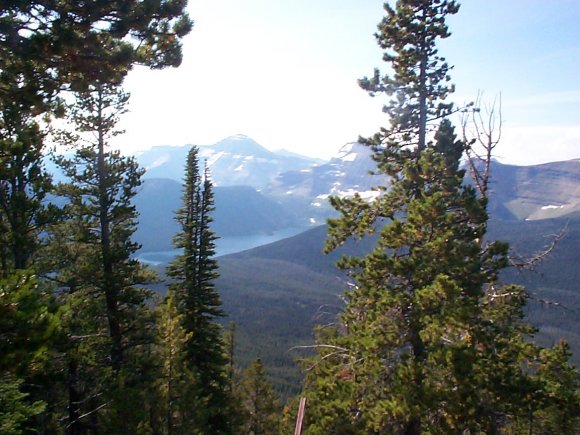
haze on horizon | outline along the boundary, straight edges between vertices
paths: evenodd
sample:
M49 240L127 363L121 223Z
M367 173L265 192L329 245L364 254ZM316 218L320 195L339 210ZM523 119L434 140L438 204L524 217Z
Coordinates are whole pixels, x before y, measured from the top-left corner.
M382 53L372 36L383 14L382 1L358 0L297 0L290 2L275 0L196 0L190 1L189 11L196 24L184 43L184 63L177 69L152 71L137 67L127 78L126 88L132 95L130 110L121 123L127 134L118 137L116 145L129 153L159 145L212 144L228 136L245 134L270 150L284 149L304 155L328 159L345 143L355 141L359 135L371 135L389 121L381 110L384 100L370 97L357 86L357 79L370 75L376 66L384 73L388 67L381 59ZM459 105L474 100L481 91L485 102L490 102L501 93L503 117L502 140L496 156L500 162L525 165L580 157L580 83L576 76L580 65L580 1L558 0L548 3L543 0L488 0L484 2L462 1L459 13L448 20L452 36L440 44L440 53L453 65L452 80L458 89L451 99Z

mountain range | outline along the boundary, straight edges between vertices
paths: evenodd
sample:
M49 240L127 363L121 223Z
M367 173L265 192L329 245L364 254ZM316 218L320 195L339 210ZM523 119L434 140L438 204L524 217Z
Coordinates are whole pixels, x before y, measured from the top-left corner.
M212 145L199 146L199 159L207 165L211 172L214 186L248 185L258 190L268 185L277 175L288 171L304 169L319 164L320 160L306 157L284 151L270 151L248 137L240 134L226 138ZM141 166L146 169L145 179L150 178L167 178L182 182L184 167L187 154L191 146L178 147L164 146L158 146L140 153L136 157Z
M356 143L344 145L332 160L324 162L282 152L270 152L245 136L238 135L209 146L200 147L200 155L206 160L215 184L216 207L213 228L217 235L226 238L232 236L257 237L290 228L303 228L301 234L269 244L218 258L220 273L217 283L229 318L238 324L238 356L243 366L256 356L263 357L279 389L293 392L301 375L293 361L301 352L288 350L297 345L311 343L313 326L331 321L344 304L342 295L349 287L347 276L334 265L341 254L362 255L372 247L373 239L353 241L328 256L321 254L326 233L325 220L335 214L327 202L330 195L348 196L357 192L369 200L379 193L372 186L389 184L387 179L370 173L374 167L368 148ZM563 336L570 341L574 352L574 362L580 366L580 306L578 295L580 249L580 159L522 167L493 162L489 210L491 216L489 238L509 241L515 254L526 259L550 243L550 236L562 232L566 233L550 256L532 272L509 270L502 277L505 281L525 284L531 294L526 315L540 330L536 340L549 345ZM141 215L136 236L146 252L170 249L172 236L178 228L172 216L180 204L183 165L189 148L156 147L137 156L139 162L149 169L135 203Z
M332 195L347 196L358 192L362 197L371 199L380 193L372 188L378 185L389 185L385 176L371 175L374 165L369 148L356 143L347 144L327 163L285 152L271 152L246 136L238 135L223 140L213 145L199 147L201 157L209 167L216 189L216 205L214 229L222 237L269 233L290 227L308 227L324 224L327 218L335 214L327 199ZM533 220L559 217L580 211L580 159L522 167L493 162L490 201L489 207L492 218L507 220ZM177 227L173 219L174 211L179 207L184 164L189 147L155 147L137 156L139 163L147 169L142 188L136 199L137 207L141 215L137 239L144 247L145 251L167 250L171 245L171 239Z

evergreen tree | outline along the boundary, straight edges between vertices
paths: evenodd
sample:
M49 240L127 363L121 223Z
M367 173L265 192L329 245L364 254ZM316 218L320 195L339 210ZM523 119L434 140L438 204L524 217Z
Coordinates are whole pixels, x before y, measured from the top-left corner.
M266 378L264 367L260 359L256 359L243 373L242 378L237 395L238 395L240 400L243 423L241 427L241 433L260 435L274 435L279 433L281 412L279 398Z
M204 433L229 433L231 430L228 413L229 401L228 393L227 362L222 335L222 327L216 323L217 318L223 315L220 298L212 281L218 276L217 263L214 258L216 237L210 228L214 206L213 188L207 168L202 179L199 168L198 149L194 146L188 154L184 187L183 206L177 213L176 218L182 228L175 238L174 245L183 251L169 266L167 273L173 280L169 287L169 291L175 299L178 313L183 317L182 325L185 332L191 335L186 344L187 363L192 371L197 374L199 381L198 402L190 405L204 408L203 417L197 422L196 429Z
M34 388L30 380L38 380L50 358L50 349L48 345L55 335L58 325L58 320L54 312L54 304L50 295L39 290L36 278L26 271L19 271L5 278L0 278L0 433L13 434L21 433L34 427L33 417L37 416L44 411L47 405L46 401L36 399L31 393Z
M56 216L46 212L43 200L50 185L50 179L43 170L44 139L45 133L39 128L38 116L49 113L62 114L56 97L61 89L86 89L93 81L119 83L134 64L139 63L155 68L180 65L181 59L181 38L190 31L192 23L184 12L187 0L164 0L156 2L128 1L124 2L96 1L85 3L74 1L26 1L11 0L0 3L0 230L0 265L5 272L8 268L22 269L27 267L38 243L37 236Z
M178 313L174 295L170 293L161 307L158 328L158 340L156 357L160 364L161 370L157 378L158 392L161 400L156 401L155 412L157 416L157 433L170 434L186 434L201 433L195 429L203 410L202 406L191 406L197 403L197 392L200 387L196 372L192 370L188 363L186 351L188 342L192 337L192 332L185 332L183 325L183 316Z
M9 0L0 4L0 276L9 277L15 269L33 268L51 280L55 278L55 269L45 269L46 265L59 263L58 257L43 261L42 270L37 258L40 234L46 235L47 225L56 223L58 215L44 204L52 183L43 168L46 132L40 128L39 118L44 115L62 115L58 94L63 90L93 92L95 83L120 83L135 63L155 68L180 65L181 59L181 38L191 30L191 22L184 12L186 0L135 1L114 2L101 0L90 2L66 1L29 1ZM90 213L83 217L87 204L81 201L68 211L77 215L67 223L51 229L61 241L66 240L68 224L70 242L74 241L78 249L71 249L61 258L57 281L67 289L66 306L71 310L80 310L84 315L78 318L65 310L65 324L71 339L69 343L81 355L94 366L103 366L102 355L99 338L108 335L112 338L108 351L116 373L127 361L127 354L141 342L136 331L147 331L148 316L143 301L145 292L131 285L143 281L134 264L126 268L116 266L129 264L117 248L117 241L123 239L129 254L136 246L128 242L132 224L124 228L125 234L110 234L110 243L106 242L106 231L96 229ZM86 414L95 422L96 411L106 400L102 395L89 393L91 388L77 381L78 361L69 359L70 422L75 422L75 415ZM137 185L127 187L138 178L135 163L110 153L101 169L111 167L126 172L129 182L117 191L119 201ZM104 277L90 268L104 251L107 258L106 287L90 281ZM115 272L124 277L125 283L117 287L109 285ZM125 308L139 306L145 311L125 318ZM105 235L100 250L94 250L96 230ZM133 219L123 212L111 216L113 223ZM87 392L82 401L73 398L75 388ZM94 379L93 386L101 380L86 370L83 380ZM70 433L87 432L71 423L67 426ZM79 163L84 158L90 160L90 153L77 153ZM134 340L125 341L127 330L136 335ZM70 224L73 220L84 225L76 229ZM35 290L41 295L45 280ZM97 309L106 303L106 315ZM104 336L101 320L107 319ZM43 421L40 433L49 430ZM114 197L115 188L108 186L109 191ZM85 194L82 188L77 190L79 197ZM42 391L51 390L46 383ZM49 400L51 407L57 401Z
M359 84L372 95L383 93L393 97L383 110L390 115L391 129L381 129L377 137L397 139L399 146L416 145L420 151L426 147L428 122L447 116L450 112L453 105L442 102L455 87L448 85L450 68L443 57L439 56L436 46L437 39L450 37L445 21L446 15L458 13L459 6L454 0L398 0L395 9L385 2L386 15L378 26L379 33L375 34L378 44L384 51L383 60L390 63L392 74L381 77L379 70L375 70L373 77L360 79Z
M134 64L141 64L156 68L179 65L181 61L181 40L191 29L192 23L184 11L188 0L167 0L149 1L131 0L120 2L101 0L81 3L73 0L58 1L34 0L30 1L8 0L0 4L0 71L8 70L16 62L29 94L42 98L51 95L64 86L72 84L86 86L96 81L114 81L118 83Z
M444 15L457 12L454 2L435 0L398 0L396 11L386 5L387 15L376 38L387 51L384 59L393 63L395 79L362 80L363 88L397 96L387 108L392 126L365 142L373 148L379 172L391 176L391 188L377 187L382 194L370 203L359 197L330 199L342 217L330 220L327 249L334 249L352 236L378 233L376 246L365 258L344 258L339 265L350 270L356 287L347 294L347 305L336 326L319 332L318 343L319 355L312 361L307 379L309 433L495 433L516 426L523 418L543 412L535 373L545 379L540 349L526 339L534 330L522 320L526 296L522 287L503 285L498 281L499 272L508 265L508 245L501 242L483 243L487 227L486 198L478 197L475 189L463 182L465 173L459 166L465 144L456 140L453 127L447 119L440 122L433 141L426 140L426 126L430 116L443 116L451 106L437 103L452 89L445 86L448 68L435 51L435 38L448 36ZM567 384L568 397L559 390L558 399L575 408L574 398L569 393L576 388L573 382ZM575 373L561 356L559 370ZM431 75L425 67L434 68Z
M33 114L20 110L25 102L20 94L11 94L6 101L0 100L0 274L5 276L12 270L21 270L30 267L32 257L39 245L38 235L55 216L54 211L45 204L46 195L51 188L51 181L42 164L42 153L45 136ZM9 80L14 78L0 71L0 78Z
M75 132L62 132L61 141L76 148L73 159L60 158L59 163L71 182L59 187L59 191L67 198L69 219L53 231L53 249L60 250L57 280L60 288L68 294L67 306L76 313L66 321L70 342L67 350L69 378L69 408L71 432L80 431L84 423L74 419L74 415L90 415L92 420L88 425L94 430L103 425L115 430L133 432L147 417L131 400L142 400L151 370L147 349L152 343L153 318L147 303L152 293L142 286L152 280L154 276L132 257L140 246L130 239L136 227L137 214L132 200L140 183L141 172L135 161L107 148L107 140L117 133L116 124L125 107L128 97L115 86L96 83L85 92L78 93L76 101L70 111ZM74 405L83 403L88 409L73 410ZM78 396L82 396L82 400L73 400ZM99 397L98 401L87 399Z

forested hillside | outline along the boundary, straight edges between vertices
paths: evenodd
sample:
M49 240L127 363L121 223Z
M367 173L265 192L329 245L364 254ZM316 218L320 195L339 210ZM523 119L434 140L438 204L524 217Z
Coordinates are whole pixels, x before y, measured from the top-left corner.
M454 0L399 0L387 3L375 36L387 67L359 80L359 86L373 97L384 98L385 123L376 134L345 146L327 163L286 152L270 152L245 135L232 136L212 146L158 147L136 158L112 146L123 136L122 120L130 109L126 87L130 71L181 66L184 39L193 28L185 0L71 1L10 1L0 3L0 434L277 434L294 433L321 434L390 434L455 433L576 434L580 425L579 333L580 162L575 160L528 167L497 165L492 158L502 132L494 104L484 119L479 100L459 107L450 102L452 67L439 52L439 43L451 36L447 21L461 10ZM314 227L291 238L232 255L217 257L219 237L265 235L310 226ZM147 251L169 251L169 262L152 267L138 256ZM214 92L229 97L227 86ZM450 120L462 113L458 128Z
M296 361L303 353L289 350L298 344L312 343L314 325L330 323L344 306L343 293L353 285L347 274L337 269L336 264L342 255L363 255L369 252L374 242L372 238L350 243L326 256L322 251L327 231L326 226L321 226L288 239L240 253L219 258L220 274L217 285L221 290L228 319L237 322L240 341L239 356L245 364L258 354L271 367L277 384L294 390L300 375ZM505 240L512 245L513 253L524 260L530 258L550 245L553 236L564 230L565 234L551 253L531 270L521 271L515 268L506 270L502 276L505 281L525 284L530 296L526 312L527 319L540 330L537 339L544 345L552 345L562 337L570 342L573 353L572 360L575 365L580 365L580 353L578 287L578 272L574 265L580 262L580 255L576 247L580 241L580 218L576 217L536 221L490 221L489 240Z
M275 428L278 415L275 403L259 414L247 399L256 384L276 400L258 360L242 377L232 363L233 334L228 338L216 320L223 315L220 297L216 290L215 236L209 226L213 219L214 197L209 172L198 164L197 148L191 148L179 171L184 182L175 211L174 247L181 252L166 269L171 282L167 297L159 297L150 288L159 280L155 272L134 258L141 246L133 239L139 221L135 201L144 171L133 157L124 155L110 144L122 132L118 124L130 98L123 88L124 79L135 64L156 69L179 66L182 60L182 40L191 30L193 24L185 10L187 1L61 2L30 1L0 4L0 339L0 433L91 434L191 433L208 434L252 432L266 420ZM243 196L250 206L258 193L237 188L223 196ZM55 182L44 167L54 145L53 157L59 176ZM174 198L166 190L156 198L157 207L168 206Z

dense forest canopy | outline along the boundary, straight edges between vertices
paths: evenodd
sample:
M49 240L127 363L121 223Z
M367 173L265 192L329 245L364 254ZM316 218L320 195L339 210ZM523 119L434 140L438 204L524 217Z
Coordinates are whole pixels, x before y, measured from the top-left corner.
M328 251L336 248L352 237L377 236L375 248L365 257L344 257L338 265L349 271L355 285L346 295L347 304L335 325L319 329L315 357L308 361L305 391L309 400L308 433L533 433L551 432L572 433L577 423L578 401L578 373L568 362L570 352L566 342L545 350L527 340L536 331L524 321L523 310L528 296L523 287L501 283L499 273L509 265L508 244L498 241L486 241L488 192L484 187L477 189L464 182L465 172L459 163L474 141L459 140L447 116L455 109L445 100L454 87L448 83L450 68L437 49L438 40L450 37L445 18L460 11L456 1L398 0L394 6L385 4L386 15L375 34L391 72L383 76L377 69L372 77L360 80L361 86L373 95L386 95L389 99L384 109L391 124L363 142L372 148L378 172L390 176L390 187L378 186L379 196L370 202L356 195L352 198L332 197L331 202L341 215L329 221ZM472 165L477 175L484 178L491 159L483 160L482 165ZM549 374L547 367L560 367ZM553 388L555 380L559 386L557 393Z
M184 166L183 196L175 217L178 227L173 246L180 252L163 273L165 280L134 257L141 246L133 240L139 218L134 201L144 173L135 160L111 148L111 139L123 133L117 128L130 97L123 89L125 77L135 64L157 69L181 65L182 39L193 28L183 0L11 1L0 4L0 433L274 434L292 431L295 406L282 412L278 396L269 383L261 358L241 371L235 363L236 326L231 324L226 333L218 320L225 315L216 282L220 266L215 258L214 187L208 166L201 163L197 146L190 149ZM500 282L499 275L510 263L507 243L487 240L489 191L468 184L460 161L473 150L468 137L459 139L448 116L457 110L446 99L454 90L447 61L438 52L438 42L451 36L445 18L460 12L459 3L449 0L400 0L386 6L376 37L390 72L384 76L378 69L359 84L373 96L387 96L388 126L361 142L371 150L377 172L390 182L376 187L377 195L330 198L340 216L329 221L328 252L355 238L373 236L373 248L367 256L342 258L340 267L349 271L354 284L345 297L347 304L332 324L317 330L316 354L304 362L306 375L302 394L308 398L304 429L309 433L575 433L580 413L577 370L569 364L570 351L565 341L545 349L528 340L536 332L523 318L528 295L523 287ZM70 152L53 158L64 179L56 184L46 169L49 140ZM472 176L487 177L480 165L472 165ZM50 121L61 117L67 127L57 130ZM162 284L163 293L151 290Z

